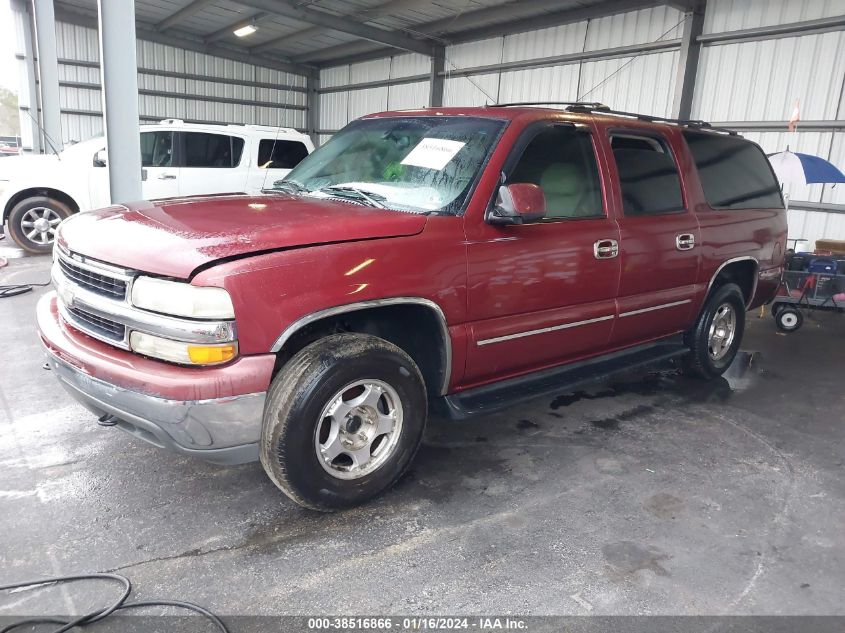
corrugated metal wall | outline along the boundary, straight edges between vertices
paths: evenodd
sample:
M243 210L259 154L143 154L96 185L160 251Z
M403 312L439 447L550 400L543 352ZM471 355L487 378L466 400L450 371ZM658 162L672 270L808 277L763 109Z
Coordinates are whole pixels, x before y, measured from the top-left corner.
M302 91L274 89L274 85L305 87L305 77L145 41L137 41L137 60L139 68L139 107L142 123L168 118L177 118L199 122L276 125L304 129L306 125L306 93ZM65 142L82 140L102 132L101 98L98 63L99 53L97 30L80 26L56 22L63 137Z
M493 102L550 100L571 101L580 98L605 102L619 108L668 115L671 109L678 53L670 50L645 54L635 57L619 57L579 62L555 63L536 68L446 77L444 91L444 105L480 105ZM563 54L604 50L622 46L649 43L659 39L672 40L680 37L683 14L671 7L657 7L552 28L451 46L446 48L446 72L464 70L503 62L530 61ZM330 133L363 114L388 109L421 107L428 104L429 80L425 79L417 82L328 93L321 96L320 128ZM321 88L329 88L427 74L430 69L428 58L418 55L400 55L392 58L330 68L321 72ZM633 84L641 89L630 91Z
M838 130L801 130L791 135L784 127L798 98L801 102L801 117L806 121L845 121L845 30L757 41L710 44L702 49L693 104L693 117L735 125L747 137L761 144L768 153L789 148L825 157L845 170L845 132ZM471 72L470 76L446 76L443 105L480 105L493 102L559 100L601 101L617 109L671 116L679 52L672 48L633 56L542 64L529 68ZM546 29L471 42L447 47L446 72L482 68L495 63L524 62L536 64L539 59L681 38L684 14L666 6L636 11ZM708 0L704 33L718 33L818 19L845 14L845 0ZM351 120L368 112L427 104L428 80L413 83L333 92L321 95L320 126L324 139ZM322 70L322 87L336 87L429 73L429 60L414 54ZM824 211L801 211L794 209L789 212L790 234L813 241L822 237L845 239L845 215ZM792 201L845 205L845 187L816 186L793 186L786 189ZM743 122L778 122L772 131L743 130Z
M746 137L759 143L768 154L787 149L822 156L845 170L845 131L809 129L799 123L797 132L791 133L781 124L789 118L798 99L803 121L826 122L845 121L845 30L758 41L713 44L702 48L693 106L693 117L722 122L737 128ZM708 0L704 29L704 33L718 33L811 20L845 14L845 0ZM789 214L790 237L807 239L809 248L820 238L845 239L845 215L828 211L790 209ZM845 186L815 185L810 186L790 185L784 189L797 207L803 202L845 205ZM745 122L771 122L779 131L756 131L742 128Z
M320 94L320 129L330 132L341 128L351 121L365 114L391 109L404 109L425 107L429 100L429 82L427 78L419 81ZM429 57L413 53L372 61L330 68L321 73L321 89L426 75L430 70Z

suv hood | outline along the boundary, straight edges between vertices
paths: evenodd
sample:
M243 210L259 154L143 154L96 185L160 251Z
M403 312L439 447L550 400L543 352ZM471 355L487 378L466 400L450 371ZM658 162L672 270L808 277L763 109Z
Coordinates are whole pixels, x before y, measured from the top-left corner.
M229 258L269 251L331 243L413 235L419 233L426 224L426 216L373 208L340 201L272 194L264 196L219 196L139 202L126 206L115 206L75 215L62 223L58 239L61 245L77 253L119 266L162 275L186 279L199 267L222 258Z

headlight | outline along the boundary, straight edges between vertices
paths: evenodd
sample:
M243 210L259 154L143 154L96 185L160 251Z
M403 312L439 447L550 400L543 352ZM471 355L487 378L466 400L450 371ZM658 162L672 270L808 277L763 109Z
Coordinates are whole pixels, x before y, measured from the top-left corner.
M228 292L222 288L194 286L190 284L142 276L135 279L132 285L131 302L136 307L170 315L193 318L234 319L234 308Z
M131 332L130 337L130 346L133 351L140 354L177 363L193 365L210 365L224 363L234 358L237 353L237 344L233 342L219 345L209 345L180 342L139 332Z

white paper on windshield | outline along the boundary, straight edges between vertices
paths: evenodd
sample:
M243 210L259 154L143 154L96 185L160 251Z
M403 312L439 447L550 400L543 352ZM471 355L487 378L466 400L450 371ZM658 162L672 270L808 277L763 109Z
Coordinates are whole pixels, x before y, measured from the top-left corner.
M434 170L440 171L449 163L465 144L464 142L443 139L431 138L423 138L419 143L401 162L403 165L417 166Z

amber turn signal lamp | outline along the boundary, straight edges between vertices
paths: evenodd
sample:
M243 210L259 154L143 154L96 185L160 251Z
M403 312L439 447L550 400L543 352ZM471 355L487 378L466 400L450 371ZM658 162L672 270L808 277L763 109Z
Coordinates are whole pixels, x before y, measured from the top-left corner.
M228 361L235 357L237 350L235 344L214 346L188 345L188 354L192 363L197 364L216 364Z

